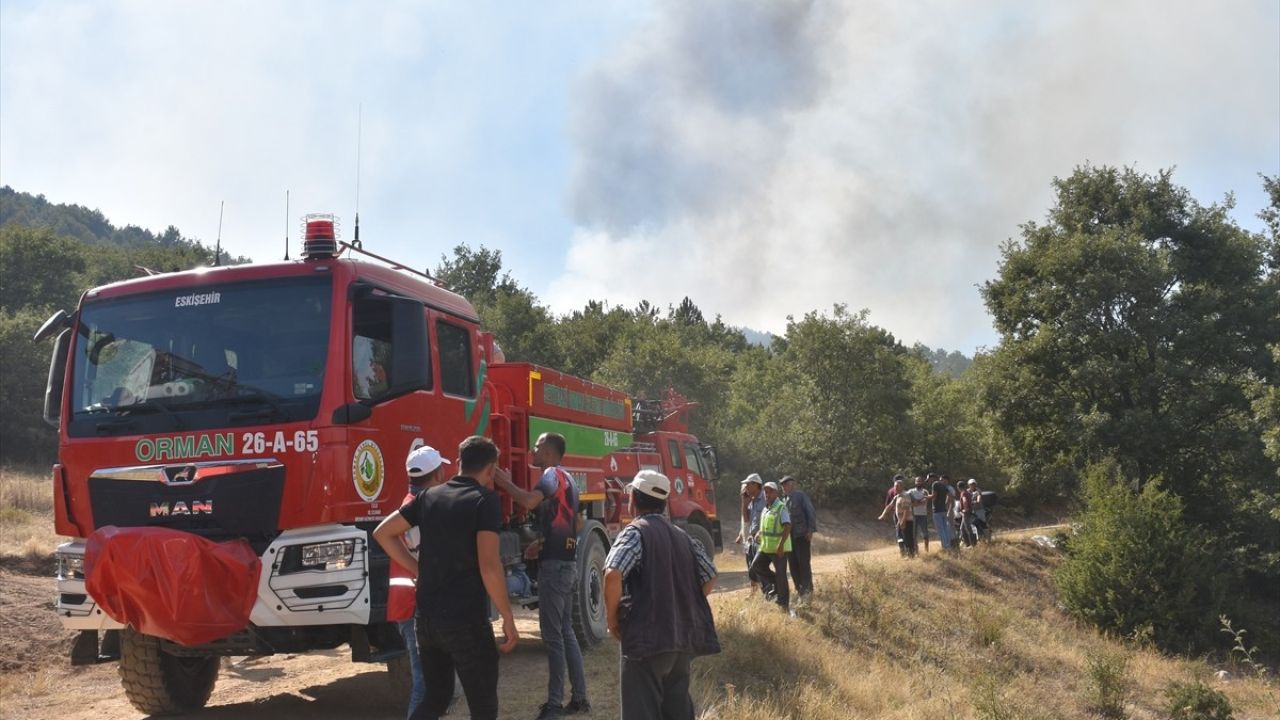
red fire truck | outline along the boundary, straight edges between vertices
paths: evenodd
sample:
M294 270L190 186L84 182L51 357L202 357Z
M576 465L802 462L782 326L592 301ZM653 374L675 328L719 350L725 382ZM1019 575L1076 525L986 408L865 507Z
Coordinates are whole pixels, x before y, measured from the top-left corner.
M528 363L507 363L468 302L427 277L336 238L332 218L308 219L302 260L152 275L88 290L74 313L58 312L37 332L36 341L55 336L44 409L45 420L59 428L59 461L52 469L56 532L74 539L58 548L57 611L65 628L79 631L71 653L73 665L119 660L123 687L134 706L147 713L181 712L205 705L216 681L220 656L292 653L350 645L353 662L387 662L394 675L408 672L399 633L386 619L389 561L369 532L396 508L406 493L405 456L424 442L449 455L470 434L488 435L497 442L518 486L532 488L538 476L529 463L537 435L554 430L568 439L564 464L577 482L583 514L574 618L581 641L590 646L604 638L602 565L610 540L632 516L622 487L640 468L658 468L673 479L670 515L711 552L722 545L715 504L716 454L686 429L690 404L672 392L658 401L635 400L623 392ZM506 525L499 541L515 603L530 608L538 602L521 551L537 537L536 522L503 495Z

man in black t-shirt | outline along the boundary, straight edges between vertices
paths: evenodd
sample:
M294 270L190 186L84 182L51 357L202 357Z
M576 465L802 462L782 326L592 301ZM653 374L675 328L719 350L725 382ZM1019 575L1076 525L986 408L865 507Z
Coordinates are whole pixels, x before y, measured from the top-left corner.
M510 607L498 547L498 532L501 526L501 503L492 487L499 453L491 439L473 435L459 445L459 476L426 491L381 522L372 534L390 557L417 577L417 634L427 698L413 710L412 719L438 718L445 713L451 699L455 671L463 686L472 719L496 719L498 711L498 650L509 653L519 639ZM503 618L504 640L495 648L493 630L488 617L486 594ZM414 526L420 530L419 558L415 561L398 537Z

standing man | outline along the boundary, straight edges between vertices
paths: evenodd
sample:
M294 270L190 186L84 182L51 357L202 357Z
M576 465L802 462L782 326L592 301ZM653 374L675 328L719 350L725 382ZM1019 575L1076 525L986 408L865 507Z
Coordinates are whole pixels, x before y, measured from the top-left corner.
M542 433L533 447L533 465L544 470L535 489L526 491L513 485L508 474L499 473L496 484L529 511L537 508L541 539L527 549L526 556L536 551L538 560L538 605L540 630L547 653L549 672L547 701L540 707L537 720L552 720L564 715L590 712L582 653L572 626L572 602L577 566L575 561L578 526L578 491L570 475L561 465L566 449L565 437L557 433ZM572 688L572 697L568 705L563 705L566 664Z
M933 481L930 491L930 502L934 524L938 534L940 544L944 550L952 550L952 542L948 509L953 507L954 491L951 487L945 474Z
M923 534L925 552L929 551L929 534L928 530L929 508L929 496L926 487L926 478L918 475L915 479L915 486L908 491L911 501L913 516L913 526L917 537Z
M756 536L759 528L759 518L765 506L765 502L761 492L763 481L757 473L751 473L742 483L741 528L735 543L743 544L749 580L753 594L759 583L759 578L752 568L758 549ZM765 593L769 592L771 588L765 587Z
M779 486L774 482L764 483L765 508L760 515L759 550L752 565L763 586L773 586L777 604L785 611L790 611L790 594L787 576L787 555L792 551L791 528L791 519L785 502L781 500Z
M473 720L496 720L498 712L498 651L511 652L519 638L510 606L498 546L498 532L501 526L501 502L492 488L499 452L492 440L474 435L461 442L459 449L460 474L442 485L427 490L381 522L372 534L392 560L417 578L417 638L427 696L411 715L414 720L435 720L445 713L450 702L455 671L460 678ZM503 619L504 637L500 647L495 647L493 629L489 620L486 594ZM421 531L420 553L417 563L399 538L412 527Z
M796 586L799 603L805 602L812 592L811 543L817 528L816 514L812 501L806 493L796 488L796 480L788 475L783 477L780 483L792 524L791 530L792 552L789 559L789 567Z
M902 526L898 519L896 509L898 500L901 496L905 483L905 477L901 475L895 475L892 486L886 496L886 502L878 519L882 520L887 516L892 515L896 541L900 550L900 554L905 558L908 554L908 548L906 540L902 534ZM914 535L911 539L914 545Z
M416 638L416 625L414 619L416 603L415 585L412 572L396 563L391 563L389 589L387 605L387 620L396 623L401 634L410 663L412 686L408 708L408 717L412 718L414 712L425 696L425 686ZM407 506L422 492L441 483L443 474L440 470L442 464L452 464L431 447L423 445L411 451L406 460L406 470L409 482L408 491L402 504ZM419 554L420 533L417 528L411 528L399 537L416 562Z
M605 560L604 595L608 631L621 646L620 692L622 720L693 720L695 713L689 689L691 660L698 656L716 654L721 650L707 598L714 586L717 574L714 565L699 543L693 542L684 531L674 526L664 514L671 487L668 478L657 471L641 470L627 487L637 517L619 533Z

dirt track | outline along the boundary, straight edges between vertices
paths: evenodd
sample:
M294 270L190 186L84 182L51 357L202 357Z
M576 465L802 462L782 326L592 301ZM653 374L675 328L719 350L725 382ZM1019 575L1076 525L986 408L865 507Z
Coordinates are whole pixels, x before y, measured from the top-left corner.
M209 706L190 717L247 720L325 720L331 718L401 718L403 713L392 696L383 666L350 663L346 647L329 652L256 658L226 658ZM4 635L23 631L61 640L36 646L48 648L49 656L33 671L6 672L7 686L0 704L0 718L43 720L130 720L143 717L125 700L114 663L88 668L70 668L65 661L69 635L60 629L47 607L51 581L46 577L4 571L0 576ZM545 698L546 666L538 636L536 612L517 614L521 640L515 651L502 658L500 682L501 718L532 718ZM586 667L594 717L618 717L617 647L608 642L586 653ZM741 592L747 582L738 548L730 545L715 559L722 573L716 593ZM874 549L815 556L815 576L840 571L854 554L889 560L896 558L896 550L886 544ZM23 627L12 621L16 613L31 619ZM449 716L466 717L464 701Z
M351 664L346 647L334 651L269 657L225 659L209 707L190 717L247 720L325 720L331 718L401 718L404 714L391 694L383 665ZM86 668L70 668L65 660L69 642L62 639L36 669L7 673L8 680L19 682L0 700L0 718L43 720L131 720L144 717L125 700L114 663ZM521 640L515 651L501 659L500 694L503 718L532 718L545 698L546 662L538 636L536 612L522 612L517 615ZM52 637L70 636L59 628L47 606L52 582L47 577L5 572L2 576L5 618L13 618L21 604L24 616L40 622L38 627L5 622L4 633L38 633ZM594 717L617 717L617 648L610 642L588 652L585 659ZM746 578L737 555L731 551L715 558L722 567L722 583L716 592L731 592L743 587ZM450 717L466 717L465 701L461 701Z

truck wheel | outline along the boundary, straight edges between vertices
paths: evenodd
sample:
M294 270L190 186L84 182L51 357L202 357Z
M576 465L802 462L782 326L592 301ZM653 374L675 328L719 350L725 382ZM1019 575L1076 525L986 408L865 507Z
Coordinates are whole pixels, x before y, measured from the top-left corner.
M604 562L606 554L603 540L595 531L586 534L584 545L579 545L578 560L578 579L575 585L572 617L574 629L582 647L593 647L605 639L607 628L604 601Z
M220 665L220 657L179 657L162 651L159 638L138 633L130 627L121 632L119 669L122 685L129 701L138 711L151 715L167 715L193 711L205 706L215 685Z
M701 544L708 557L714 560L716 554L716 550L713 539L710 532L706 528L701 525L690 523L685 529L690 538L695 542Z

